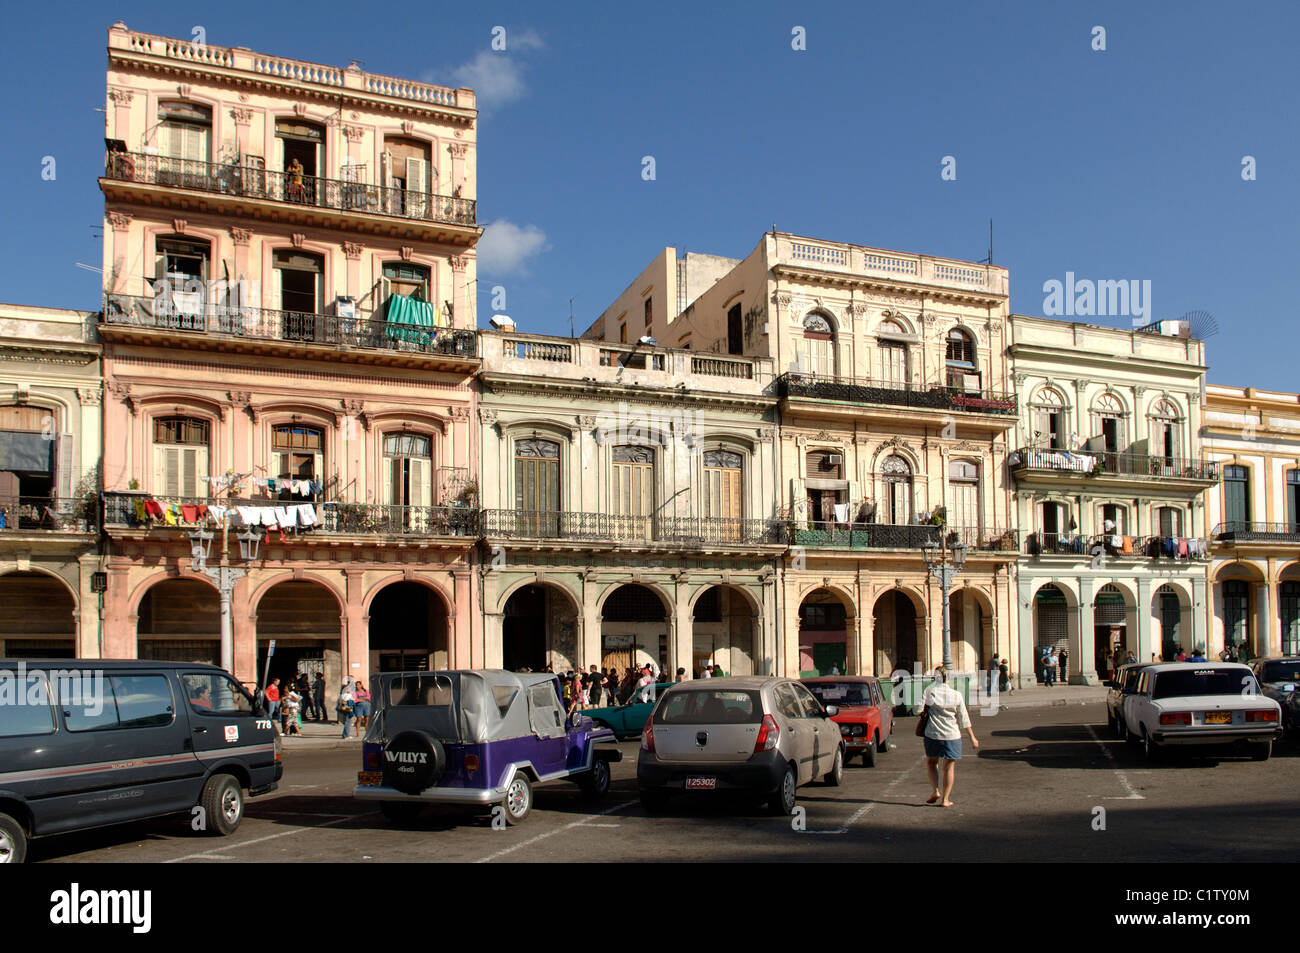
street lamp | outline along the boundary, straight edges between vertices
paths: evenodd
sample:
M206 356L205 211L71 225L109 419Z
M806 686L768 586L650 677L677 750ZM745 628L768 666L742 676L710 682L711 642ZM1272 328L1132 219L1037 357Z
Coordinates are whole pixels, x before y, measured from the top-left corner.
M222 542L219 567L207 566L214 534L209 530L200 529L190 533L193 571L204 574L216 584L220 596L221 668L234 674L234 656L231 598L236 581L246 575L246 569L229 566L230 510L228 506L222 517ZM262 536L251 527L247 527L237 535L243 562L255 562ZM225 487L227 503L231 497L231 491L243 476L229 473L218 484Z
M949 548L947 533L940 527L940 538L938 542L931 540L922 543L921 548L929 573L940 582L942 597L942 606L943 664L946 670L950 670L952 665L951 650L950 607L949 599L953 581L963 568L966 552L966 545L958 537Z

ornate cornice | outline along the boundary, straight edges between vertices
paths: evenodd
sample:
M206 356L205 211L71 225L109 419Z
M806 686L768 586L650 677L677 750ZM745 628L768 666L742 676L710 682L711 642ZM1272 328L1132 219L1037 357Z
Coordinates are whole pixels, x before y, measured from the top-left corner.
M40 346L0 345L0 361L29 363L66 366L86 366L97 361L99 354L95 351L85 351L62 348L56 345Z

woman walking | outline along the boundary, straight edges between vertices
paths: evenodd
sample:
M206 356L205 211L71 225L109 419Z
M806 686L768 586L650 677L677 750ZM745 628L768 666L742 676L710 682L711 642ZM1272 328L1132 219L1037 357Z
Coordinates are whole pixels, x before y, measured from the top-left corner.
M342 727L342 738L349 738L354 709L353 683L348 680L343 682L336 705Z
M955 779L955 761L962 757L961 728L968 731L973 748L980 748L963 697L947 685L947 670L941 665L934 670L934 682L925 690L920 716L927 719L924 730L924 747L932 793L925 803L932 804L939 802L945 808L954 806L950 798Z

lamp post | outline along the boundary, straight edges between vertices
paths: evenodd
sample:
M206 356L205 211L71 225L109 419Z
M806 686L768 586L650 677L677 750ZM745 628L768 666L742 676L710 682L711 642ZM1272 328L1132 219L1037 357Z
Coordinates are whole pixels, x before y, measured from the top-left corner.
M949 547L947 534L941 525L939 542L929 541L922 543L921 548L930 575L939 581L942 594L942 614L943 664L946 670L951 670L950 594L953 582L964 566L966 546L959 538Z
M220 602L221 667L234 675L234 651L231 609L231 598L236 582L246 574L246 569L231 566L229 556L230 508L226 507L222 522L222 542L219 567L207 566L214 534L209 530L201 528L190 533L193 571L203 574L213 581L219 590ZM249 526L236 535L240 545L240 554L242 562L251 563L257 559L261 536ZM232 475L228 474L226 487L228 503Z

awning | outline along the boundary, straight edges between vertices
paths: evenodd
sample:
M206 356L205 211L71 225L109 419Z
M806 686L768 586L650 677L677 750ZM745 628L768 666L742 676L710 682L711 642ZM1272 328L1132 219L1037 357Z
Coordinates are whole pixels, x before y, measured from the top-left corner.
M54 441L42 433L11 431L0 431L0 471L39 472L53 472L53 453Z
M413 297L393 293L385 304L386 322L385 335L391 339L425 343L429 341L435 326L435 311L429 303Z

